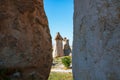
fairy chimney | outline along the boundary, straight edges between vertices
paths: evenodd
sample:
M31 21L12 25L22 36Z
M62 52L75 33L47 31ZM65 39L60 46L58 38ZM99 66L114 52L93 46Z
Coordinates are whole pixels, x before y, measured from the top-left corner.
M66 38L66 36L63 40L63 48L64 56L69 56L71 52L71 49L69 43L69 39Z
M62 44L63 39L59 32L58 32L55 38L55 40L56 44L55 44L53 53L53 57L60 57L64 55L63 52L63 42Z

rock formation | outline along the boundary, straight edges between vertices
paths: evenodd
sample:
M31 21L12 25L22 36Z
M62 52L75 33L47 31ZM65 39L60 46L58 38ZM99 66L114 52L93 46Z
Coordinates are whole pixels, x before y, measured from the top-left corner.
M73 59L73 72L74 80L120 80L120 0L74 0L74 32L73 51L73 55L72 53Z
M58 32L55 38L56 43L55 44L53 52L53 57L60 57L64 55L63 50L63 41L62 43L63 39L59 32Z
M8 77L12 77L15 75L16 75L20 76L20 79L18 80L33 80L33 78L36 80L47 80L50 70L52 62L52 48L50 32L49 31L47 18L44 11L43 4L43 0L0 0L0 68L3 68L8 70L10 72L6 72L6 73ZM1 79L1 75L0 77Z
M66 36L63 40L63 48L64 56L69 56L71 52L71 49L69 43L69 39L66 38Z

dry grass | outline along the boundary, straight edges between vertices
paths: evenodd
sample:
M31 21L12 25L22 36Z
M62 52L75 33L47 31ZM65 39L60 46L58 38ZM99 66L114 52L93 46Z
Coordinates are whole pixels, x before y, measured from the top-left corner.
M72 73L61 73L55 72L51 72L48 80L73 80L72 75Z

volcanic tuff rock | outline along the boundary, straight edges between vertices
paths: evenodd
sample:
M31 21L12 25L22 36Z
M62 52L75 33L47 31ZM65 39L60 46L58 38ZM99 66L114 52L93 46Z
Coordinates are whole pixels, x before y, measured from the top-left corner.
M53 56L54 58L57 57L62 57L64 55L63 52L63 42L62 44L63 39L59 32L58 32L55 38L56 43L55 44L53 52Z
M20 79L23 80L31 80L32 78L36 78L39 80L47 80L50 70L52 62L52 48L50 32L49 31L47 18L44 11L43 4L43 0L0 0L0 67L2 71L2 68L6 69L10 72L6 72L6 74L10 73L9 74L8 76L13 77L12 75L17 74L19 73L19 77L21 73L21 75ZM1 79L1 75L0 77Z
M71 52L71 49L69 43L69 39L66 38L66 36L63 40L63 46L64 56L69 56Z
M74 0L74 32L73 51L73 55L72 53L73 59L73 75L75 80L120 80L120 0Z

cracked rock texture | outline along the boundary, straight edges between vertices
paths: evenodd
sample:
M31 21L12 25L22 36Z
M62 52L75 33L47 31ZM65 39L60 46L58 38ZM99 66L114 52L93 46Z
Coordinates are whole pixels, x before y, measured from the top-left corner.
M120 0L74 0L74 32L73 51L73 55L72 53L73 59L73 75L75 80L120 80Z
M18 77L13 80L47 80L47 78L48 78L52 62L52 48L50 32L48 27L48 23L47 18L44 11L43 4L43 0L0 0L0 68L8 69L8 72L4 73L7 74L7 77L13 77L14 79L14 75L20 76ZM0 74L0 78L1 80L1 76Z

